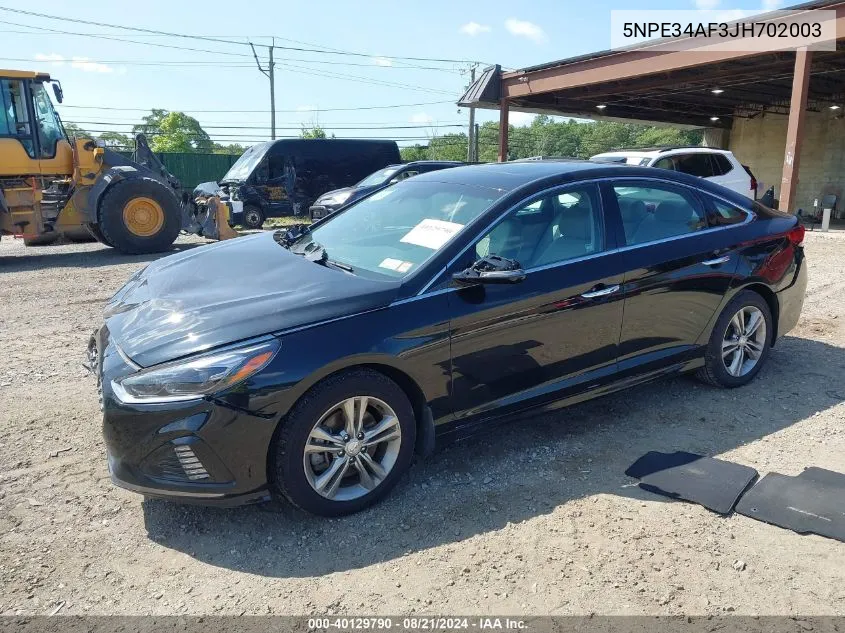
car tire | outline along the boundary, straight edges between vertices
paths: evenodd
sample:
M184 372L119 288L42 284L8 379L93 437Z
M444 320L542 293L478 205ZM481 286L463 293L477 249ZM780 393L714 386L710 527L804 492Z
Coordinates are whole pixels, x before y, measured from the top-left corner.
M316 384L297 402L277 429L270 455L270 473L275 487L289 502L303 510L320 516L333 517L357 512L378 502L393 488L411 465L416 437L416 424L414 412L408 397L396 383L381 373L362 368L338 373ZM352 419L363 419L359 426L350 428L348 411L353 412ZM357 428L359 433L344 438L343 433ZM362 402L364 415L360 416Z
M264 214L262 213L261 209L255 206L246 206L243 211L243 219L244 227L251 229L261 229L265 220Z
M157 181L150 178L139 177L118 181L107 190L100 203L98 215L98 227L106 242L125 254L140 254L160 252L168 250L176 239L181 229L182 219L178 200L173 192Z
M771 312L768 304L762 296L752 290L744 290L731 300L721 313L712 331L705 353L705 365L697 373L698 378L711 385L726 388L735 388L749 383L758 373L767 359L772 343L773 324Z

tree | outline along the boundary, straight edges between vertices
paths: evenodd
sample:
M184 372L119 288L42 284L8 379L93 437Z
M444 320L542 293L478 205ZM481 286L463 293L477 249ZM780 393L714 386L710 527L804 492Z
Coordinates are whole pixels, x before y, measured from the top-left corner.
M182 112L171 112L161 109L153 109L150 115L143 117L143 123L133 127L133 133L144 133L148 138L151 148L154 152L211 153L214 147L214 143L196 119Z
M67 134L71 139L76 138L93 138L94 136L80 127L80 126L72 122L63 123L63 125Z
M324 129L318 124L313 124L310 128L303 123L301 131L300 137L304 139L326 139L327 135ZM333 134L331 138L335 138Z
M430 140L428 150L428 158L432 160L451 160L462 161L466 160L468 145L468 136L464 133L454 133L441 136L436 136Z
M426 160L429 158L428 153L428 147L417 144L412 146L400 148L400 156L403 162L409 162L413 161Z
M215 144L213 148L213 154L241 155L246 151L246 147L238 143L232 143L227 145Z

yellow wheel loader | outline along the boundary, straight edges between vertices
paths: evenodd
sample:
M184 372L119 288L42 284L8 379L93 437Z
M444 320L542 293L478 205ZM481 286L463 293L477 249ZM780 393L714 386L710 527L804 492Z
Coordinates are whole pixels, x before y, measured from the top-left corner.
M180 184L164 167L150 149L143 135L137 135L134 161L99 145L92 139L69 140L46 89L51 86L57 102L62 102L62 85L45 73L0 70L0 233L21 236L28 245L48 244L64 232L70 239L80 239L86 231L99 241L125 253L136 254L168 250L182 230L221 240L236 235L229 227L226 206L213 200L200 211L189 195L183 194Z

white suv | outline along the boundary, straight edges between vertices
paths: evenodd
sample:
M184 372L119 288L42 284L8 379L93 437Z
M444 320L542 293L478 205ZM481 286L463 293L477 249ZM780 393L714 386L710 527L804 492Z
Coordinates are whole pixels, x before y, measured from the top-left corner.
M749 168L741 164L731 151L704 147L674 147L646 150L621 150L594 155L590 160L601 162L625 163L631 165L648 166L678 171L710 180L753 199L757 198L757 182Z

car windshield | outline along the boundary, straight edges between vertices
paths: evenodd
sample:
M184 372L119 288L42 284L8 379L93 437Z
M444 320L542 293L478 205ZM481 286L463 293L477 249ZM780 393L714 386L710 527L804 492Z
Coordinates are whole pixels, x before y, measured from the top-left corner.
M371 174L356 184L357 187L363 187L381 184L382 183L390 178L399 171L400 166L392 166L377 171Z
M261 143L248 148L246 151L233 165L221 180L220 183L244 181L249 176L261 160L269 147L271 143Z
M354 273L379 278L400 278L414 272L458 235L465 226L477 217L505 192L499 190L453 183L423 182L409 180L380 191L362 200L313 229L296 244L296 251L303 250L311 241L323 248L328 259L350 267Z

